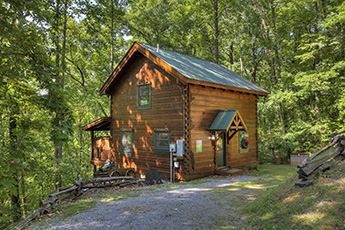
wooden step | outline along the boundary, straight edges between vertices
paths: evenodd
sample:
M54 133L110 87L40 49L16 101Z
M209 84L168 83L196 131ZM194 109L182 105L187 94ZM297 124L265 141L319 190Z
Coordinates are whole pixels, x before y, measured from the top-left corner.
M215 174L225 176L229 176L242 175L244 171L242 169L236 168L219 168L215 170Z

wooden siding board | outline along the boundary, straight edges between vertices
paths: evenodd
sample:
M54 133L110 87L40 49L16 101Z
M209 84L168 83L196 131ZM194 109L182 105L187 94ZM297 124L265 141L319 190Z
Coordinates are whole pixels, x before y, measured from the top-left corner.
M194 85L190 87L191 89L191 94L193 99L191 103L191 120L192 124L191 137L191 144L192 150L195 154L196 166L196 171L200 172L206 168L205 164L211 159L212 163L212 167L214 167L213 162L214 151L211 142L208 138L209 134L207 130L211 125L219 110L230 109L238 109L248 128L249 134L249 153L239 153L239 133L235 135L227 146L226 166L241 167L249 163L257 162L257 141L256 128L257 130L256 96L254 95L238 93ZM202 153L195 153L196 148L195 144L196 140L203 140Z
M169 172L170 158L170 153L154 152L154 130L157 128L169 128L171 141L174 142L179 139L183 138L183 129L182 90L180 86L176 84L176 79L165 71L143 56L139 56L131 66L124 76L117 76L116 90L112 92L111 96L112 100L112 109L111 111L113 118L111 129L115 156L116 161L119 163L120 167L134 167L142 173L151 168L164 172L165 174ZM141 110L137 110L137 85L141 82L146 82L150 81L152 85L151 92L151 109ZM121 128L133 128L133 155L124 155L119 153L120 141L120 132Z

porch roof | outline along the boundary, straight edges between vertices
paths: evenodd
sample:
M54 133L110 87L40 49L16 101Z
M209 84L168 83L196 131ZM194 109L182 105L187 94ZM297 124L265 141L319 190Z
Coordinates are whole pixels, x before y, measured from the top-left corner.
M209 127L209 131L226 131L230 129L233 130L243 130L247 131L247 127L238 110L239 109L233 109L229 110L220 110L217 115L210 128Z
M110 125L112 118L110 117L102 117L80 128L85 131L105 131L110 130Z

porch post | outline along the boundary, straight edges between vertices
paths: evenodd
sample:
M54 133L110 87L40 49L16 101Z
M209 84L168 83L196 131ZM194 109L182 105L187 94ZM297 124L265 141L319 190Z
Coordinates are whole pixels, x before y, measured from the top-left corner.
M91 134L91 162L94 158L94 132L92 129ZM96 166L93 162L93 173L97 172L96 171Z

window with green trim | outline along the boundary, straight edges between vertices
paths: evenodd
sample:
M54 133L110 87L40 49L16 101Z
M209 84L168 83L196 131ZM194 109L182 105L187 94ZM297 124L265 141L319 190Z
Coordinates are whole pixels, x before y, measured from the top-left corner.
M166 131L155 131L154 134L154 150L156 151L165 152L169 152L170 142L170 132Z
M120 147L121 153L127 155L131 155L133 152L133 131L121 131L121 143Z
M151 84L143 84L137 86L137 108L140 109L151 109Z

